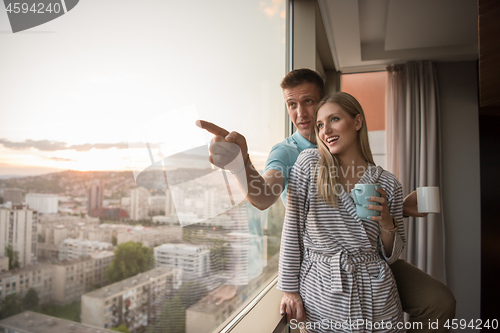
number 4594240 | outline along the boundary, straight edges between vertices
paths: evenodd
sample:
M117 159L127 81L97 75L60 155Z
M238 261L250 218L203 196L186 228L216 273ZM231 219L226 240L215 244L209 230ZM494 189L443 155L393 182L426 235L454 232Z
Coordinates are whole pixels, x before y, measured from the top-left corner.
M461 330L466 329L476 329L480 330L484 328L485 329L492 329L496 330L498 327L498 320L496 319L491 320L487 320L483 323L481 319L473 319L468 322L464 319L454 319L450 320L447 320L444 325L445 328L454 330L461 329Z
M33 3L31 8L28 3L9 3L5 10L9 13L26 13L30 12L35 13L53 13L51 12L60 13L61 7L59 3L53 3L55 4L49 3L46 7L44 3Z

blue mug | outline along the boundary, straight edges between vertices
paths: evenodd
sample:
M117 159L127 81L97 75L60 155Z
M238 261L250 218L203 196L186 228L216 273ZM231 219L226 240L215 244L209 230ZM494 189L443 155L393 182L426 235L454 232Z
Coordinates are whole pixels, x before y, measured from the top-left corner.
M376 210L371 210L364 207L364 205L380 205L380 203L369 201L364 197L375 196L381 197L381 194L375 188L380 188L380 184L356 184L354 189L350 190L354 201L356 205L356 213L360 219L368 219L368 216L379 216L380 212Z

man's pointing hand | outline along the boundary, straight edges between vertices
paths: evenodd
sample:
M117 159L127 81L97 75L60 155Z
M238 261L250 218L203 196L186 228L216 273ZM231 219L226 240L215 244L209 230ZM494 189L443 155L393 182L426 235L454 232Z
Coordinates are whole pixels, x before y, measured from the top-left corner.
M201 120L197 120L195 125L215 135L215 137L211 140L210 151L210 162L215 165L221 168L227 169L233 172L237 172L243 168L248 160L248 149L245 137L237 132L230 132L210 122ZM236 159L241 150L242 159Z

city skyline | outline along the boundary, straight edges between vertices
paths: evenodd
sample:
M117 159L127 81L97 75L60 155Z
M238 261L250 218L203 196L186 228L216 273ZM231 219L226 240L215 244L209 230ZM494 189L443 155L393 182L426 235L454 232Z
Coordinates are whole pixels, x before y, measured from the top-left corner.
M143 170L143 161L150 157L145 146L149 144L155 157L165 157L178 152L182 142L186 150L208 143L213 136L195 126L194 121L201 118L246 135L253 162L262 167L272 146L283 138L285 125L283 115L269 110L285 110L279 83L285 72L285 13L283 0L269 0L250 2L227 2L223 11L214 11L208 3L198 2L196 6L181 2L143 2L143 15L137 15L136 2L87 0L62 17L25 31L12 35L4 6L0 6L0 41L3 51L0 55L0 108L2 115L0 126L0 175L35 175L66 170L89 171ZM220 34L230 26L231 34ZM253 129L263 127L261 134ZM254 63L259 66L241 66ZM115 14L119 6L121 15ZM93 18L90 25L87 17ZM185 109L191 109L189 116Z

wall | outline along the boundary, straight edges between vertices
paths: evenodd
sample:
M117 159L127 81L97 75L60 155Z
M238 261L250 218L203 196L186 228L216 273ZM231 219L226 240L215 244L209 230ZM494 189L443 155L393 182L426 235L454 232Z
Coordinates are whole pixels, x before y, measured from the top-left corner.
M500 312L500 305L498 301L500 298L500 288L498 288L498 277L500 273L500 225L498 222L498 184L500 184L500 175L497 170L500 170L500 151L498 148L498 130L500 127L500 106L480 107L479 124L480 128L481 188L481 291L481 318L483 322L489 319L497 319Z
M437 63L437 68L441 113L442 165L442 204L445 222L446 238L445 248L447 276L447 283L457 301L457 307L456 318L469 320L480 318L480 311L481 235L480 186L478 102L477 89L477 75L476 62L459 62Z

